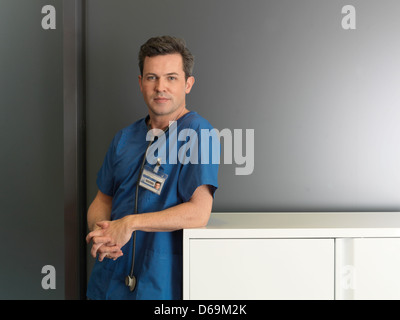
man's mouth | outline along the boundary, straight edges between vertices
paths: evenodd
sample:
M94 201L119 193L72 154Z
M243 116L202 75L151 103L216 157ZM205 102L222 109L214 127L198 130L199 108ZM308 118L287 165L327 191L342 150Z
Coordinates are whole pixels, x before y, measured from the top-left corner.
M164 103L170 100L168 99L170 98L162 97L156 97L154 100L158 103Z

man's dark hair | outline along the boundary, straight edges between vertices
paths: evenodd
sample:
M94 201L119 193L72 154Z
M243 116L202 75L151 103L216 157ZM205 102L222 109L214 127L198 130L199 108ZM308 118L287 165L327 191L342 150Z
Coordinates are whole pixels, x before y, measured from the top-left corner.
M151 57L160 55L164 55L178 53L182 56L183 64L183 68L185 75L186 81L189 76L193 76L192 75L194 64L194 57L186 46L185 41L182 39L170 36L161 36L159 37L152 37L145 43L141 46L138 57L139 61L139 66L141 75L143 75L143 70L145 57Z

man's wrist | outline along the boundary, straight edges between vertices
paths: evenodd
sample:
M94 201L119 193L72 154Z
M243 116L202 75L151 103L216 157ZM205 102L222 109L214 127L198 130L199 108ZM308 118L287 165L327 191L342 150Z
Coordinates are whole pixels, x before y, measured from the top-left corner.
M136 224L137 219L137 215L131 214L132 215L128 215L123 218L125 220L126 226L130 233L132 233L137 230Z

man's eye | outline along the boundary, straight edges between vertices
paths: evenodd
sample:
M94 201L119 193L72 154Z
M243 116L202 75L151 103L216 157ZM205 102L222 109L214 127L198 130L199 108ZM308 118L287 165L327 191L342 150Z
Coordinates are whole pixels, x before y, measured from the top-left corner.
M169 75L168 80L176 80L176 77L172 76L170 76Z
M154 76L147 76L147 80L152 81L156 79L156 77Z

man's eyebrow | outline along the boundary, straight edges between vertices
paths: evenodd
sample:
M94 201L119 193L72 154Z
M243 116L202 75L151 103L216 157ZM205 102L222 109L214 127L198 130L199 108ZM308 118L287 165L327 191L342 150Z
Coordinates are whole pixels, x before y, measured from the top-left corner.
M150 72L147 73L143 75L146 76L154 76L159 77L156 73ZM175 72L171 72L166 74L163 76L168 76L175 75L179 76L179 73Z

